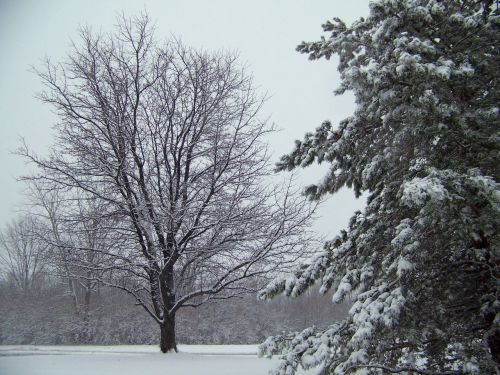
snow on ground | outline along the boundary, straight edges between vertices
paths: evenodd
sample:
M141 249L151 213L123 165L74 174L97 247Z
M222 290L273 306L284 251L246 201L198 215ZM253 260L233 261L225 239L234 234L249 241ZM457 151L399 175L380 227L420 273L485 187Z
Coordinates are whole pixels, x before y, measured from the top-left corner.
M158 353L159 349L158 345L118 345L114 346L84 345L54 345L56 346L44 345L40 346L34 345L0 345L0 356L20 355L51 354L130 354L153 353ZM207 355L256 355L257 351L258 345L183 345L181 344L177 346L180 353L198 354Z
M270 370L278 366L278 358L268 359L256 357L257 345L179 345L179 353L161 354L157 346L137 345L103 346L0 346L0 375L7 375L154 375L260 375L267 375ZM311 371L298 373L304 375L315 373Z

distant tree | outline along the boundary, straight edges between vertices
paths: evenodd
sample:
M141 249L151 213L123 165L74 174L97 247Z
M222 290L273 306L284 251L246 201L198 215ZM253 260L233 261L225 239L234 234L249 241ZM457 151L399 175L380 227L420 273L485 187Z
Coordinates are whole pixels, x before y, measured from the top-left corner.
M124 235L116 232L116 219L107 210L106 206L94 197L86 193L75 194L59 187L52 183L42 183L32 182L28 187L29 208L32 215L36 215L39 225L37 234L40 241L47 245L46 258L47 272L61 281L67 288L66 295L70 297L73 303L75 322L81 322L80 342L90 341L91 337L84 332L88 327L91 310L91 302L99 287L103 284L109 283L116 271L114 264L106 254L128 246L130 241L126 239Z
M38 174L27 178L55 185L73 194L84 193L104 206L102 214L114 218L113 230L129 239L125 245L112 249L94 248L88 249L105 255L120 276L107 284L129 292L160 326L162 351L176 350L175 317L180 307L194 307L214 299L226 299L248 291L246 278L265 278L269 273L296 261L307 247L307 228L313 207L294 195L291 184L276 188L269 185L272 173L264 137L273 129L258 117L263 99L256 94L252 81L233 55L192 50L176 40L161 44L154 39L147 17L132 19L121 19L115 34L97 36L85 28L81 33L82 45L74 47L67 60L57 66L47 61L46 70L38 73L47 87L40 97L57 111L60 121L55 127L56 140L48 157L38 157L25 147L20 152L40 168Z
M38 232L39 224L34 217L27 215L15 219L0 232L0 266L6 274L8 280L12 282L16 288L26 294L38 287L46 264L45 257L47 249L47 245L37 236Z
M500 22L498 6L491 1L382 0L370 2L370 16L347 26L338 18L322 26L330 36L313 43L302 43L297 49L313 59L338 55L342 82L337 92L354 91L357 106L354 114L335 127L326 122L295 145L294 151L281 159L278 168L284 170L325 162L330 163L330 170L322 182L307 189L307 196L314 200L347 186L353 188L357 196L364 192L369 195L366 208L352 217L348 229L326 244L323 251L312 261L298 268L291 278L277 278L260 296L265 299L281 293L296 297L315 283L320 283L322 292L334 289L333 301L338 302L349 296L355 299L348 318L325 329L309 328L294 336L269 338L261 347L261 354L286 353L277 374L294 374L298 367L320 366L322 374L463 374L492 374L500 371L500 250L499 121Z

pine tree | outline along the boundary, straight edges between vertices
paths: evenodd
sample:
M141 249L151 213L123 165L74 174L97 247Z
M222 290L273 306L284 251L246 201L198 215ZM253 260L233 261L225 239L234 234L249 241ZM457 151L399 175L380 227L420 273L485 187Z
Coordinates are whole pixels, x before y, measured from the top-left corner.
M319 366L321 374L463 374L498 374L500 361L500 243L499 92L499 5L490 1L427 0L381 0L370 3L370 15L348 26L338 18L322 26L329 36L313 43L302 43L297 49L312 59L338 57L342 82L337 95L352 89L356 99L355 113L335 127L328 121L296 143L294 151L282 157L277 169L287 170L324 162L330 163L329 172L321 182L305 189L311 199L318 199L345 186L353 188L357 196L365 192L368 197L366 208L352 217L348 229L326 244L321 252L308 264L302 265L292 275L275 279L260 296L267 299L281 293L294 297L301 294L313 284L320 283L322 293L332 290L334 303L352 297L353 305L347 318L324 329L312 327L294 335L270 337L260 348L262 355L285 354L276 374L294 374L297 369Z

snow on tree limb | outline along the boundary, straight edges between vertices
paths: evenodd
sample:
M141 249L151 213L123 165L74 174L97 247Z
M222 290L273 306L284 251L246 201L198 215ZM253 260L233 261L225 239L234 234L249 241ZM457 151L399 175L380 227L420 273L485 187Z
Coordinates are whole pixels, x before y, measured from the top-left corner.
M175 350L175 312L184 306L195 306L215 298L231 298L249 290L246 279L254 279L255 289L261 286L255 279L264 279L277 270L289 266L307 251L309 239L308 226L315 206L296 194L292 183L272 185L268 182L272 174L265 136L274 129L258 116L264 100L256 91L252 78L239 63L235 54L191 49L175 39L161 43L155 39L153 29L146 14L130 19L122 16L114 33L102 35L83 27L79 44L74 44L66 59L57 65L47 61L45 69L37 72L46 87L39 98L54 108L60 120L55 126L56 139L47 157L38 156L24 145L18 152L39 168L35 175L26 177L27 181L36 181L49 191L54 185L65 193L69 202L79 194L89 196L100 205L103 222L115 236L116 242L93 246L69 245L70 250L97 254L105 261L100 264L104 270L114 270L114 279L92 276L109 285L125 290L160 324L162 335L162 351ZM70 206L63 216L70 223L72 214ZM92 219L83 215L81 222Z

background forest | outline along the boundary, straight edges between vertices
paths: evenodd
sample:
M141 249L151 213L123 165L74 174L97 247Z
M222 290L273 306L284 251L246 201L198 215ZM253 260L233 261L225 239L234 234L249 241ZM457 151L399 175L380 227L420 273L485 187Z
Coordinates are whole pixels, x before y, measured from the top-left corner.
M46 275L40 275L33 287L26 291L20 290L12 279L3 279L0 285L0 344L35 344L39 345L80 344L158 344L158 337L155 322L139 307L134 305L133 299L125 293L112 288L100 287L91 293L88 316L76 313L74 298L63 281ZM253 294L238 299L205 305L195 309L183 310L178 319L178 339L180 343L191 344L244 344L263 342L268 336L284 332L301 330L309 325L326 326L332 319L340 319L346 316L349 304L332 305L330 296L322 296L314 290L311 291L295 299L277 298L268 302L258 301Z

